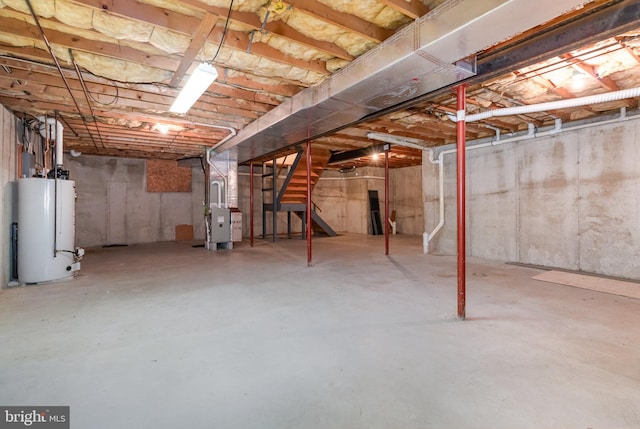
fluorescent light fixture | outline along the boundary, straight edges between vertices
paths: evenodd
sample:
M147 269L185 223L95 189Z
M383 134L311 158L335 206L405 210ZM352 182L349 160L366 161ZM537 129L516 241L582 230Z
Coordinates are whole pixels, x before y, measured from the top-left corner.
M206 63L202 63L194 71L176 99L170 108L170 112L183 114L187 112L200 97L215 80L218 76L217 70L211 65Z

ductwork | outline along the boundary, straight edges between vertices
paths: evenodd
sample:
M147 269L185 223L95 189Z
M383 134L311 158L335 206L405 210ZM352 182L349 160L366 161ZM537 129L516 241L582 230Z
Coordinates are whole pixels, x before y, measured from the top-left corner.
M476 74L474 54L590 2L586 0L450 0L414 22L319 85L304 90L248 125L233 138L215 148L217 153L238 146L238 161L243 162L330 132L384 109L456 83Z
M210 167L209 176L208 180L210 189L214 183L217 190L223 194L218 195L214 203L219 207L230 208L238 208L238 164L235 148L219 154L213 158L210 151L206 152L207 161ZM209 201L207 201L208 206L214 202L213 200L214 195L209 194ZM222 186L219 184L221 180Z

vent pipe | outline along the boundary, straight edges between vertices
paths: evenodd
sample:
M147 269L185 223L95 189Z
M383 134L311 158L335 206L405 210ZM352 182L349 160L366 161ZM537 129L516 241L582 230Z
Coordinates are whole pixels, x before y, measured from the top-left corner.
M37 120L41 122L39 130L42 136L50 140L55 142L55 154L56 166L63 166L63 126L61 122L52 117L41 116Z

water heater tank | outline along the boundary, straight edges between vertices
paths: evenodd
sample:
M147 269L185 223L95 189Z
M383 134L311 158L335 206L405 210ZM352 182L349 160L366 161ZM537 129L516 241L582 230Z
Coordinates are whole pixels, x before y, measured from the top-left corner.
M73 276L74 265L75 223L75 181L38 178L21 178L18 185L18 276L21 283L39 283L60 280Z

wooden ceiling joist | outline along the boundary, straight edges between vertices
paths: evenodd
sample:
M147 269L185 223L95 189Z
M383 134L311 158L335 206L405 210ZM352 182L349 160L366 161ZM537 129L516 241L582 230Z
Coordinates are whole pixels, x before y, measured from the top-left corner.
M343 29L356 34L361 37L377 43L384 41L393 34L393 31L374 25L356 16L335 10L318 1L302 0L286 0L290 5L297 9L329 24Z
M397 11L403 14L408 16L413 19L416 19L426 14L429 10L421 1L417 0L379 0L380 2Z
M179 84L200 51L203 47L205 42L209 36L215 25L219 17L210 13L205 13L205 16L198 26L194 33L190 43L182 58L181 61L168 85L175 87Z

